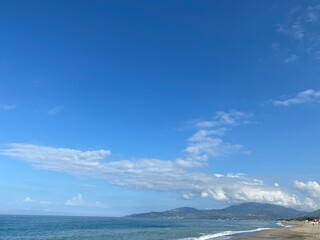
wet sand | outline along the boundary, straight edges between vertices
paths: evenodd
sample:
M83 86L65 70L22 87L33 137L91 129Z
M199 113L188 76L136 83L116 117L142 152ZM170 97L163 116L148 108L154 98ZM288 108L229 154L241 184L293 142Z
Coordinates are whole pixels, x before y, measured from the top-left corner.
M296 239L305 240L320 239L320 224L307 223L294 221L295 222L287 222L286 224L292 226L290 227L276 229L272 229L259 232L257 232L254 236L245 238L239 238L242 240L261 240L268 239L277 240Z

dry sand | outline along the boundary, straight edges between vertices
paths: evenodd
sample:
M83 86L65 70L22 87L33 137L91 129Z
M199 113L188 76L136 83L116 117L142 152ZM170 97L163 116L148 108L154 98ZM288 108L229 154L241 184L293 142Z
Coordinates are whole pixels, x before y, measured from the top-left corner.
M320 224L298 222L294 221L296 222L289 222L285 223L293 227L280 228L278 229L273 229L262 231L257 233L253 236L248 238L242 238L242 240L261 240L268 239L277 240L296 239L305 240L320 239Z

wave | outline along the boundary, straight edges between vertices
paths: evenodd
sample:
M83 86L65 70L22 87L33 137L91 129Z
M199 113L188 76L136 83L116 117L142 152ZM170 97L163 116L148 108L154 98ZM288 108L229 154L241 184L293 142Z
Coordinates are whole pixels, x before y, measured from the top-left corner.
M184 238L179 240L208 240L217 238L222 237L229 236L237 234L248 233L261 231L271 229L269 228L258 228L256 229L240 231L226 231L213 234L210 234L198 237Z
M281 222L277 222L276 224L281 227L289 228L293 226L290 225L286 225Z

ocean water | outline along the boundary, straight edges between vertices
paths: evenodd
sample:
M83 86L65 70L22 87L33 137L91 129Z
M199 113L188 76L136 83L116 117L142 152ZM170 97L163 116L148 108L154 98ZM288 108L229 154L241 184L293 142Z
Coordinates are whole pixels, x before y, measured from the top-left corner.
M95 217L76 217L54 216L26 216L0 215L0 239L3 240L198 240L221 239L235 239L240 235L245 235L261 229L280 227L274 222L260 221L210 220L156 219L141 219L119 218Z

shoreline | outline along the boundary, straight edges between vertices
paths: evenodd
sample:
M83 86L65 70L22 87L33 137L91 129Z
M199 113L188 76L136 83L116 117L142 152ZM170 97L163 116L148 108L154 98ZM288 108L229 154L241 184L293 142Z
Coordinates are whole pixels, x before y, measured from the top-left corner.
M288 227L270 229L257 232L249 236L236 238L242 240L269 240L267 239L277 240L296 239L305 240L320 239L320 224L316 224L311 222L289 221L288 221L284 224Z

